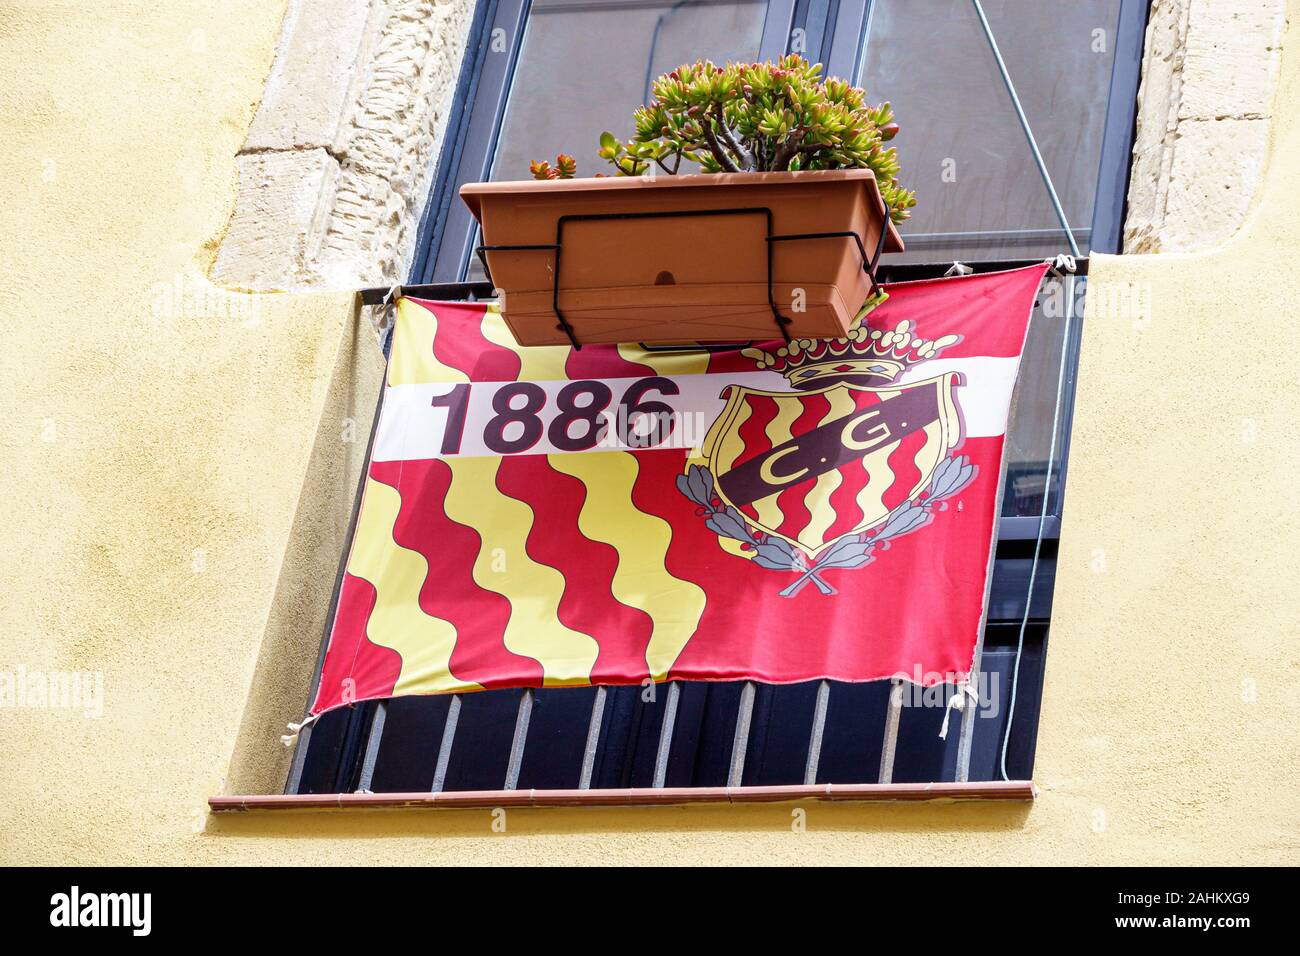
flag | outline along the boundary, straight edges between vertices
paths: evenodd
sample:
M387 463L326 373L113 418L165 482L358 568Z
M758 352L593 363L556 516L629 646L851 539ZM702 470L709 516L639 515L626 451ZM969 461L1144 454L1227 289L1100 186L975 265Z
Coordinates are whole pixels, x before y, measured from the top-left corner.
M898 284L841 339L778 341L710 351L658 351L639 346L519 347L495 304L399 300L381 410L312 714L364 699L502 688L642 683L648 680L863 681L901 676L927 684L968 680L982 623L1008 412L1033 303L1045 265L997 273Z

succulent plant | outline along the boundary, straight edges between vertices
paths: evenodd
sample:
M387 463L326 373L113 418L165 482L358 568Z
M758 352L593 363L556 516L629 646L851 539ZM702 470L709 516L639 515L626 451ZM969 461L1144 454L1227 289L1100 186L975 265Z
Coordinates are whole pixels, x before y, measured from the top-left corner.
M541 180L568 179L574 178L576 171L576 160L570 155L561 153L557 156L554 167L547 160L530 162L530 171L534 179Z
M772 63L729 63L723 68L707 60L685 65L659 77L652 86L653 99L633 113L635 132L625 143L607 131L600 137L598 155L614 166L616 175L640 176L654 169L676 175L684 159L698 165L705 173L870 168L896 223L907 219L916 201L914 193L901 187L897 179L900 169L895 148L884 146L899 133L889 103L867 106L864 92L837 78L822 80L822 67L794 54ZM572 178L576 170L572 158L561 154L554 167L544 161L531 164L536 179Z

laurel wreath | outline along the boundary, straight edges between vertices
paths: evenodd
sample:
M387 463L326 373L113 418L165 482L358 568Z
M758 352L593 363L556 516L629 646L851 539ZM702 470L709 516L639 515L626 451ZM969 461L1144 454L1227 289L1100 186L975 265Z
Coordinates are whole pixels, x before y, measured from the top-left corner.
M753 550L752 562L768 570L799 573L799 577L779 593L784 597L795 597L810 581L824 596L838 593L821 575L822 571L833 569L856 569L872 563L878 551L887 551L893 540L916 531L930 523L935 513L947 510L947 500L967 486L976 476L978 469L966 456L951 456L940 463L926 491L896 507L878 528L840 539L813 559L783 539L751 528L741 511L714 496L714 477L706 467L694 464L675 480L678 491L698 506L696 514L706 517L706 526L718 536L740 542Z

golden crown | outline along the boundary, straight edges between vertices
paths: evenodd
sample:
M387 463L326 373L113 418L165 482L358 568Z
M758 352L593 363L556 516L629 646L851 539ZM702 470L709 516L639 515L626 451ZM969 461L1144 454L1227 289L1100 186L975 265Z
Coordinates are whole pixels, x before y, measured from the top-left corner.
M910 366L934 357L942 350L960 341L961 336L948 334L930 341L912 334L910 321L904 319L892 330L871 329L863 325L850 329L845 337L832 339L796 339L772 353L752 348L744 349L742 354L755 360L759 368L780 371L796 389L805 390L824 387L840 381L879 387L891 384Z

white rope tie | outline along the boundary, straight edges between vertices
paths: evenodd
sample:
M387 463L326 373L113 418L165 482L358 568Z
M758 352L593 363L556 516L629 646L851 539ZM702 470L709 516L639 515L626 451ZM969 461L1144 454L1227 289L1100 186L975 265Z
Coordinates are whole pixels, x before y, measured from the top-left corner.
M1059 254L1053 259L1049 259L1045 260L1049 267L1049 271L1054 277L1063 278L1067 274L1072 275L1077 272L1077 264L1075 256L1067 254Z
M957 686L956 691L949 700L948 704L945 708L944 718L939 735L941 739L946 739L949 727L949 721L953 710L963 711L968 698L973 706L978 707L979 703L978 693L970 682L966 682Z
M398 284L390 287L380 304L380 315L379 330L386 331L392 327L396 312L397 302L403 295L402 287Z
M280 737L281 743L287 748L292 748L296 743L299 737L301 730L308 727L318 720L321 715L318 714L309 716L299 723L295 723L291 722L287 724L290 733Z

